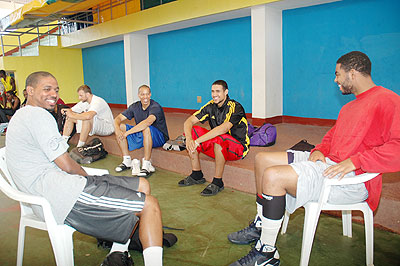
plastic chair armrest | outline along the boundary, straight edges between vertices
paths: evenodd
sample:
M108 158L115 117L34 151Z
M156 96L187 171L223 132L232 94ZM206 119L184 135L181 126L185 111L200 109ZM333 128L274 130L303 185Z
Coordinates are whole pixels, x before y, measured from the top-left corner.
M363 174L354 176L354 177L343 178L340 180L336 179L332 179L326 178L325 180L325 184L328 185L332 186L333 185L343 185L354 184L363 183L367 181L372 179L378 175L380 174L378 173L365 173Z

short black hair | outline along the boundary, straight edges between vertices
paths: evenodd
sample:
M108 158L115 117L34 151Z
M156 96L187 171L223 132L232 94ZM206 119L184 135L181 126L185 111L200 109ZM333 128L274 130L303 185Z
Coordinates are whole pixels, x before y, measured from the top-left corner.
M371 76L371 62L367 55L359 51L352 51L342 56L337 60L337 64L341 64L341 68L346 72L348 72L352 69L353 69L359 72L365 76Z
M224 91L228 89L228 85L227 85L226 81L222 80L217 80L215 81L214 81L212 85L218 85L222 86Z
M55 78L51 73L43 71L40 71L32 73L27 77L25 84L25 88L29 87L27 86L35 87L37 87L36 86L38 82L40 77L49 77L49 76L55 79Z

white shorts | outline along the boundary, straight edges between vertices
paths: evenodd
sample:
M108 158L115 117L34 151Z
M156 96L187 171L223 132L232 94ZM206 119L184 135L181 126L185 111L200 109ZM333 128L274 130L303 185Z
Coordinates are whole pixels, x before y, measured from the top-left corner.
M286 208L288 212L293 213L298 208L305 205L308 201L318 201L323 183L323 171L330 166L335 164L337 164L328 158L326 158L326 164L320 161L314 162L308 161L309 152L293 151L288 151L294 153L294 159L292 164L290 164L298 175L298 179L296 197L286 193ZM335 204L346 204L362 202L368 198L368 192L363 183L359 184L338 186L332 186L328 200L328 202ZM344 178L354 176L354 171L344 176Z
M107 121L106 120L98 119L97 115L93 117L93 126L90 132L89 131L89 136L96 135L102 136L106 136L110 135L114 133L114 124ZM77 133L81 133L82 125L82 120L78 120L76 125L76 129Z

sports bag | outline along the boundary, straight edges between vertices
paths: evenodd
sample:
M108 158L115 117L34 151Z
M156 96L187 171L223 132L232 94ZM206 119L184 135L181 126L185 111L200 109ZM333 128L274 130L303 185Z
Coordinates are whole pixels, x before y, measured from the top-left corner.
M269 123L266 123L260 127L256 128L250 124L248 126L249 135L250 139L250 146L259 146L266 147L274 145L276 141L277 133L276 127Z
M163 145L163 149L168 150L182 151L186 149L186 145L185 143L186 139L184 135L180 135L174 140L169 140Z
M141 252L143 252L143 248L139 238L139 230L138 226L130 238L131 240L128 247L129 250L135 250ZM166 247L170 247L174 245L178 240L175 234L171 233L165 233L163 230L163 246ZM113 242L107 240L101 239L97 239L97 246L106 249L110 249L112 246Z
M94 138L88 143L81 147L76 147L71 150L70 153L71 158L75 160L77 162L81 164L89 164L100 159L105 158L108 153L104 148L103 144L99 138Z
M315 148L315 145L308 143L308 141L304 139L303 139L290 148L288 149L291 150L302 151L306 151L311 152L311 150Z

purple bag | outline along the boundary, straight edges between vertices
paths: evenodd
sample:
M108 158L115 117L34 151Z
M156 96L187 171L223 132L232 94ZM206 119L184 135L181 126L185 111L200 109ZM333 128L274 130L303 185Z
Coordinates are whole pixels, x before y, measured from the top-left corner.
M266 123L260 127L256 128L254 128L250 123L248 126L248 132L250 139L250 146L259 146L266 147L274 145L276 141L277 132L276 127L269 123ZM250 129L252 128L254 129L251 133Z

